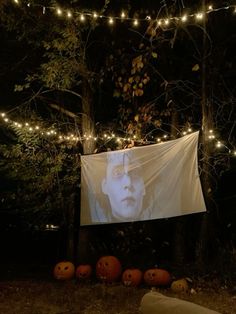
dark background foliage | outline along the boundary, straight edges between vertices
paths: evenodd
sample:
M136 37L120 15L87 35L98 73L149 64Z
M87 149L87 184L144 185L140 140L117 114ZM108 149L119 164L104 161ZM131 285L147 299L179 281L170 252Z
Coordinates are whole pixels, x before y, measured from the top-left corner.
M49 128L53 125L64 133L74 131L81 136L83 129L84 100L91 100L93 107L91 116L95 123L95 134L101 134L107 130L123 136L137 136L142 142L131 143L137 145L149 144L165 132L172 138L178 137L184 128L191 126L200 130L202 123L202 65L204 61L207 68L205 76L206 103L209 121L209 128L214 127L217 136L223 137L226 148L216 152L214 144L209 144L209 172L212 188L210 193L213 209L206 214L212 219L207 232L211 244L208 246L207 257L212 260L220 256L227 261L230 269L235 263L235 171L235 161L229 153L235 142L235 42L235 17L229 9L209 14L207 21L206 43L203 48L203 24L192 23L165 28L158 28L146 21L136 29L127 23L119 22L116 27L108 27L106 21L83 24L77 18L71 22L56 18L54 13L42 14L42 7L33 7L31 11L25 6L18 7L4 0L1 5L0 93L1 109L9 113L13 119L36 121ZM80 257L75 246L78 242L80 197L80 154L85 153L83 141L75 145L54 141L36 134L30 134L16 127L8 128L1 122L0 137L1 143L0 158L1 191L0 216L1 243L5 262L27 260L33 263L53 263L68 256L68 242L71 237L75 239L74 260L79 263ZM125 224L88 227L87 247L90 253L85 261L95 263L100 254L115 254L128 266L136 265L141 268L157 265L165 267L175 260L176 240L176 226L180 223L184 225L179 234L184 241L183 260L187 263L194 263L196 256L196 247L201 229L201 214L183 217ZM160 16L180 16L185 9L182 1L149 2L132 4L128 1L85 2L70 1L70 5L78 10L101 11L107 16L111 14L119 15L121 6L133 17ZM127 147L129 142L119 145L114 141L98 139L94 152ZM199 169L202 174L205 155L200 144L199 149ZM201 4L194 1L189 5L189 12L197 10ZM52 230L46 226L53 224L60 227Z

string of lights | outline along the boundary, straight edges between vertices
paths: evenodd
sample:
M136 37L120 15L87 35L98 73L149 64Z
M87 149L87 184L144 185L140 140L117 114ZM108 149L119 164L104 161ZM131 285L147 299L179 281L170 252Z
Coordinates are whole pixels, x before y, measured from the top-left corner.
M137 138L137 136L130 136L122 137L118 136L114 133L109 131L99 136L94 137L94 136L87 134L82 135L84 136L78 136L75 132L64 134L55 129L55 127L53 126L46 128L35 123L25 122L20 123L16 121L9 118L6 113L0 113L0 117L2 121L6 127L18 128L32 134L36 133L37 134L59 142L60 143L75 143L86 141L96 141L101 140L107 143L110 141L115 141L118 143L130 143L134 142L138 143L147 144L161 143L171 139L168 133L165 133L160 137L153 138L152 142L141 139ZM216 136L214 130L210 129L207 135L209 141L213 141L217 149L226 149L229 154L236 157L236 149L231 149L221 140ZM180 133L180 136L184 136L188 134L193 132L193 128L189 127Z
M131 23L136 27L143 22L155 22L157 26L166 27L172 23L184 23L190 20L200 21L204 19L206 15L211 14L209 13L229 10L236 15L236 5L228 5L220 7L215 7L212 5L208 5L205 11L200 11L189 14L185 13L181 16L177 16L154 18L150 16L147 16L143 18L133 18L126 15L125 11L121 11L120 16L112 16L100 15L95 12L86 12L69 9L65 9L55 6L46 6L29 1L17 0L10 0L17 6L25 5L28 9L35 7L42 8L42 14L46 14L49 11L54 12L59 17L63 17L69 19L73 19L73 17L78 16L81 22L86 22L86 20L91 19L97 20L102 19L107 21L109 25L113 25L117 21L126 21ZM136 138L136 136L119 137L110 131L101 136L83 135L78 136L77 132L64 134L59 131L53 126L46 128L42 127L37 124L27 122L21 123L14 121L7 117L6 113L0 113L0 117L7 126L22 129L28 132L35 133L48 138L52 138L62 142L81 142L91 140L97 141L98 140L103 140L107 142L113 140L120 142L124 141L129 142L135 141L136 142L147 143L147 142L146 140ZM236 150L231 150L220 140L216 137L213 130L209 130L208 137L209 141L214 141L216 148L226 148L230 154L236 155ZM171 138L168 134L164 134L162 137L158 137L152 142L148 140L148 143L161 143ZM193 131L189 128L181 132L180 136L183 136Z
M26 2L26 6L30 9L32 7L38 7L42 8L42 14L46 14L48 10L49 11L53 11L57 16L62 17L69 19L73 19L73 17L78 16L81 22L85 22L89 18L95 20L106 20L109 25L114 25L116 21L124 21L132 23L133 26L136 27L143 22L156 22L156 25L162 27L166 27L171 24L178 23L185 23L191 20L199 21L203 20L205 16L211 13L226 10L231 10L236 16L236 5L228 5L220 7L215 7L212 5L208 5L205 10L200 10L191 14L185 13L181 16L174 16L166 17L154 18L149 15L143 18L133 18L128 16L125 11L121 11L120 16L111 16L101 15L96 12L87 12L79 11L72 9L64 9L58 6L44 6L40 4L30 2ZM23 1L19 0L11 0L14 4L19 5L24 5Z

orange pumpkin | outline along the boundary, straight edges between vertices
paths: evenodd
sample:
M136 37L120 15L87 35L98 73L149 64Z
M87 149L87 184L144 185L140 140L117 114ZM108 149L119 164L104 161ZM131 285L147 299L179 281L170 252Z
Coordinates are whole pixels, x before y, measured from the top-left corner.
M91 265L87 264L83 264L79 265L76 269L76 278L80 280L88 280L91 276L92 272L92 268Z
M144 276L144 280L147 285L152 286L164 286L169 285L171 281L171 277L169 272L163 269L156 268L152 268L145 271Z
M123 272L122 277L122 283L126 286L130 286L135 287L139 286L142 280L142 271L136 268L132 269L127 269Z
M97 261L96 266L96 275L98 279L104 282L111 282L115 281L120 277L122 270L120 261L114 256L103 256Z
M53 273L55 278L59 280L66 280L71 279L74 275L75 271L75 267L72 262L67 261L63 261L61 262L60 262L55 265Z

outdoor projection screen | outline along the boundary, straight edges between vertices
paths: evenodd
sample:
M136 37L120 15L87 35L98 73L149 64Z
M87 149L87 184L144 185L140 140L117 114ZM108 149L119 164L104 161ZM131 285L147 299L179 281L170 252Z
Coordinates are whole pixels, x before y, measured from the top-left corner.
M112 223L146 220L171 217L206 211L205 203L202 192L198 169L197 150L199 132L195 132L178 139L152 145L90 155L81 156L81 204L80 225L86 225Z

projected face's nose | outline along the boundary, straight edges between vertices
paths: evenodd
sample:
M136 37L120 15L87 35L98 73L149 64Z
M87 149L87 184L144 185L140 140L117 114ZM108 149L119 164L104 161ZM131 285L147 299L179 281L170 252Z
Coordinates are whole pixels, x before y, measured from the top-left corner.
M122 179L123 183L123 187L126 189L132 189L132 180L130 174L125 172Z

